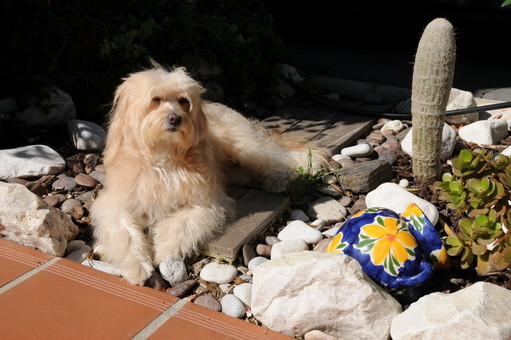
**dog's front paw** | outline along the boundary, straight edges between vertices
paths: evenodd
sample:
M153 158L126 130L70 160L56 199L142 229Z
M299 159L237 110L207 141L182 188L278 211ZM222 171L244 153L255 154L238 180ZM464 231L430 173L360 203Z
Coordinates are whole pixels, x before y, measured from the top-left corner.
M122 271L122 277L126 280L132 284L143 286L147 280L150 278L154 271L154 267L149 263L144 263L128 266L123 266Z
M290 183L290 177L288 172L283 170L274 170L272 171L267 171L263 179L262 189L268 192L277 193L285 192L288 188Z

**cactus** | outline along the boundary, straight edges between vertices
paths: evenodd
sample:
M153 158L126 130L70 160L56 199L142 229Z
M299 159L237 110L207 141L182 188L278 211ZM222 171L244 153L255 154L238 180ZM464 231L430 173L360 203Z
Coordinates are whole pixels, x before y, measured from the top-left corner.
M446 108L453 80L456 48L453 28L450 22L442 18L436 18L426 26L419 43L414 63L412 86L412 123L414 128L412 137L413 153L412 163L414 176L418 179L430 183L439 178L441 170L440 165L442 133Z
M477 272L483 275L493 270L502 270L506 268L511 268L511 157L500 155L493 157L493 153L484 149L478 149L470 150L466 149L461 151L458 157L452 159L452 174L447 173L442 176L442 180L435 182L435 186L440 189L440 198L447 202L447 207L455 211L461 217L457 232L448 227L444 227L448 236L446 240L449 247L447 252L451 256L461 255L461 268L468 268L477 259Z

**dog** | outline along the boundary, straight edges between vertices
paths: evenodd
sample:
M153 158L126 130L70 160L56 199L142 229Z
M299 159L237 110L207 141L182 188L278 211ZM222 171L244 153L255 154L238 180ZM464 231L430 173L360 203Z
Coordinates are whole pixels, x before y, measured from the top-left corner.
M183 67L166 68L156 64L150 68L128 75L116 90L109 118L107 138L103 158L106 173L104 187L91 207L96 253L119 270L123 278L133 284L142 285L151 277L156 267L169 256L183 258L196 252L200 244L205 242L219 231L233 215L234 209L233 201L226 192L226 185L232 181L247 184L253 179L259 180L261 188L270 192L283 192L296 174L297 167L309 165L311 152L314 163L320 167L325 158L324 150L271 134L238 112L219 103L204 101L201 96L205 91L201 84L193 79Z

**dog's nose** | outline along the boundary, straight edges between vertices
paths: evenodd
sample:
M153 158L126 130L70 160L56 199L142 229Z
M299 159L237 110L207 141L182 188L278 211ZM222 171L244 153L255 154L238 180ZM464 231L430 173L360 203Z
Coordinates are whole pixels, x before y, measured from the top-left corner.
M176 127L180 125L181 123L181 116L178 114L173 112L168 115L168 120L171 125Z

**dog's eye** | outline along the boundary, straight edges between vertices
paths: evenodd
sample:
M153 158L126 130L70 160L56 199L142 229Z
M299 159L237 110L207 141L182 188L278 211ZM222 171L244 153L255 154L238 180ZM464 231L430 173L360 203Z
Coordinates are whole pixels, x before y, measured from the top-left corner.
M155 96L157 97L153 97L152 99L152 103L159 104L161 101L161 97Z
M186 98L183 97L178 99L178 103L183 106L187 105L189 104L189 100Z

